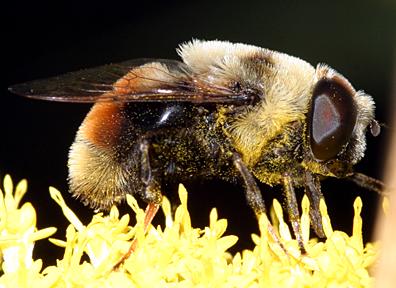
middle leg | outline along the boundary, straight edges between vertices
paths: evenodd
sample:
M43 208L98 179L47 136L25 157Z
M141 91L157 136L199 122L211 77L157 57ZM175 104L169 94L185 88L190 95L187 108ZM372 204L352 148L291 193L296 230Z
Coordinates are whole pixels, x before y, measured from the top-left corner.
M235 167L241 176L244 182L245 186L245 193L248 204L253 210L255 213L258 220L261 215L266 213L266 210L263 198L262 197L261 192L253 176L242 160L239 154L234 153L233 158L233 162ZM268 223L267 230L270 235L275 242L279 245L284 252L288 255L286 249L283 244L282 244L273 227L270 223Z

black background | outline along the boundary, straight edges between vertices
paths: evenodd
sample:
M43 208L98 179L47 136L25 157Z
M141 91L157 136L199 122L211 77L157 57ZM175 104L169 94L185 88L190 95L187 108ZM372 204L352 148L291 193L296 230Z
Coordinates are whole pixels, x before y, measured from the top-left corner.
M299 57L315 65L319 62L325 62L346 76L357 89L363 89L374 97L377 104L377 118L382 123L387 123L392 83L392 66L395 62L396 32L396 4L393 0L371 1L351 1L245 1L152 1L148 2L84 1L77 3L70 1L15 1L1 9L3 31L1 45L3 50L0 113L0 177L9 172L16 182L25 177L29 182L29 191L25 199L32 202L38 211L38 227L56 226L61 228L56 237L63 237L67 223L56 203L49 198L48 185L59 187L68 203L86 224L93 212L67 194L67 153L76 131L88 110L90 105L44 102L25 99L8 93L7 89L9 85L39 78L44 78L66 72L134 58L177 58L175 50L178 44L193 39L216 39L247 43L280 51ZM190 185L189 203L194 226L202 227L208 223L209 210L214 206L218 207L219 215L229 219L228 233L237 234L241 240L233 251L251 247L250 234L257 230L253 214L247 206L241 188L211 180ZM324 181L323 188L334 227L350 233L353 211L352 204L355 197L359 195L363 197L364 205L363 212L366 241L370 238L376 208L377 196L343 180L333 179ZM377 139L368 135L368 149L366 157L357 165L356 170L380 179L385 157L386 140L393 128L387 128ZM36 249L36 257L45 257L50 264L58 257L61 250L41 240ZM280 198L279 190L260 185L268 207L273 196ZM162 222L158 217L156 223Z

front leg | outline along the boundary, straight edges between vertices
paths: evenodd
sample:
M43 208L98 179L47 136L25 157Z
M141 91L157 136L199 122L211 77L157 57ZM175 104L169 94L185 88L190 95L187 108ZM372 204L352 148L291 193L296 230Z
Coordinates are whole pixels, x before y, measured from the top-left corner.
M293 231L299 245L301 253L305 254L306 252L303 242L302 234L300 224L300 217L295 193L291 178L288 173L283 173L283 183L284 191L289 218Z
M384 183L381 181L361 173L360 173L355 172L347 176L347 179L352 181L361 187L375 192L382 196L387 196L388 192Z
M305 193L309 199L310 205L309 214L310 212L311 225L317 236L324 239L325 235L323 229L322 220L322 216L319 208L320 204L320 200L324 198L321 192L321 188L319 180L317 176L313 176L312 173L307 170L305 172Z

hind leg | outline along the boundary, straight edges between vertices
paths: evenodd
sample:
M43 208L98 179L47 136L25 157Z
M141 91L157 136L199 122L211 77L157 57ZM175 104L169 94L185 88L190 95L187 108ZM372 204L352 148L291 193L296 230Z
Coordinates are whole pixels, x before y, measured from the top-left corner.
M141 169L140 174L141 180L144 185L144 188L142 192L142 197L148 204L145 211L144 226L144 232L146 233L151 223L159 209L162 199L161 187L160 186L159 181L156 177L154 172L151 167L149 152L150 145L147 139L143 139L139 145L139 149L141 153ZM133 239L130 247L126 253L122 257L113 268L114 271L120 267L124 262L135 250L137 246L137 238Z

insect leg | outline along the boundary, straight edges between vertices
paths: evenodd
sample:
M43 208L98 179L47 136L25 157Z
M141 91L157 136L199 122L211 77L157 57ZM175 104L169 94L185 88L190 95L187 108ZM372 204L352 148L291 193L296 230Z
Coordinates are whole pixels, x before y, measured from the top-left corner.
M289 174L286 172L283 176L283 181L284 191L286 199L288 212L293 231L299 245L302 254L305 254L306 252L303 242L302 234L300 224L300 218L299 213L298 206L293 185L292 184L292 180Z
M243 179L245 186L245 193L248 204L253 210L255 213L258 219L262 214L266 213L266 210L263 198L262 197L261 192L253 176L246 166L243 162L239 154L235 153L233 155L233 161L234 165ZM288 254L285 247L281 242L275 231L273 226L268 222L267 230L270 235L274 241L278 244L285 253Z
M144 199L148 204L145 211L144 226L144 233L146 233L152 221L159 209L162 198L161 188L159 183L155 177L155 172L154 174L150 163L149 150L150 146L149 142L146 138L142 138L139 148L141 155L141 173L140 177L144 185L144 190L142 195ZM118 269L129 256L134 252L136 248L138 243L136 238L134 238L129 249L113 267L113 271L114 270Z
M265 204L258 186L253 176L246 166L243 162L241 158L238 154L234 153L233 157L233 161L234 165L242 177L245 185L245 193L248 204L253 210L257 217L266 212Z
M149 203L146 208L145 212L144 225L144 233L146 233L148 229L148 228L156 214L160 206L159 204L153 203ZM117 270L124 262L135 250L137 246L138 242L136 238L134 238L128 250L121 258L113 267L113 270Z
M346 178L350 180L355 183L361 187L362 187L375 192L382 196L386 196L387 194L385 184L381 181L361 173L357 173L355 172L353 173Z
M155 176L151 167L150 161L149 150L150 146L149 141L144 137L141 142L139 147L141 154L141 179L144 184L143 199L144 200L149 203L155 203L160 204L162 200L161 188L159 183Z
M305 192L310 202L310 207L309 214L310 212L311 225L317 236L321 238L325 237L322 224L322 217L320 213L319 207L320 201L323 197L319 180L318 178L313 176L310 172L306 170L305 175Z

